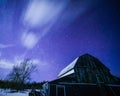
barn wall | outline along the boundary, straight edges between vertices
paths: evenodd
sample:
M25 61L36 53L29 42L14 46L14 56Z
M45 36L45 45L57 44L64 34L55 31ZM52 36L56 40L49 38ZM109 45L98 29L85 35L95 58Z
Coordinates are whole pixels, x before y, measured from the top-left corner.
M95 84L91 85L77 84L54 84L52 85L51 83L50 88L50 95L48 96L120 96L120 86L115 86L101 85L102 86L94 85ZM57 87L55 86L64 86L65 90L65 94L64 95L62 94L58 94L60 95L56 94L57 92L57 88L56 90Z

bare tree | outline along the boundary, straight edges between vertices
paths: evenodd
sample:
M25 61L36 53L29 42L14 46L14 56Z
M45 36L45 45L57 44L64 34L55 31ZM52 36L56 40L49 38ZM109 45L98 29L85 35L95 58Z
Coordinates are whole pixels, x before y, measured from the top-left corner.
M17 83L25 83L31 79L30 76L30 74L34 71L35 71L36 66L34 65L33 64L31 60L32 59L26 59L18 65L15 65L12 70L12 71L8 76L9 80Z

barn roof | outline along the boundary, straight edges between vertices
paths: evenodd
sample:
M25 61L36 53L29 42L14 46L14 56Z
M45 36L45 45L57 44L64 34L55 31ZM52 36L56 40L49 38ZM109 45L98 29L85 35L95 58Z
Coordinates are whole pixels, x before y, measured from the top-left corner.
M76 58L76 59L67 66L59 73L58 78L60 78L66 76L67 76L74 73L75 72L74 69L75 65L77 64L82 67L83 66L94 66L93 65L93 63L92 64L92 65L88 63L91 61L92 62L94 62L95 62L95 66L96 64L99 68L103 68L103 67L108 70L110 70L96 58L88 54L85 54L81 56Z
M58 78L65 77L63 76L69 75L73 73L74 73L74 69L73 69L78 59L78 57L66 67L59 73Z

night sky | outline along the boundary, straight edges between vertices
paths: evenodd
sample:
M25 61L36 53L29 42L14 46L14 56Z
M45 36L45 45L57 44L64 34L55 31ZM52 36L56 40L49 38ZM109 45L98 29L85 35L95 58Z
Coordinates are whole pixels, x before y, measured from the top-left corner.
M7 74L8 74L14 65L19 63L25 58L31 58L34 64L37 66L37 70L32 75L32 81L36 81L39 82L45 80L52 80L56 78L60 71L77 57L82 55L88 53L96 57L111 70L111 73L115 75L120 77L120 38L120 3L116 0L0 0L0 79L5 79Z

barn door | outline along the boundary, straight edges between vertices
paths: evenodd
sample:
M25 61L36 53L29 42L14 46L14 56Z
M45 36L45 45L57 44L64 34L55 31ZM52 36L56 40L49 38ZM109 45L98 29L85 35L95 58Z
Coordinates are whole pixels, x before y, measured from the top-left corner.
M56 96L66 96L65 87L64 85L57 85L56 88Z

